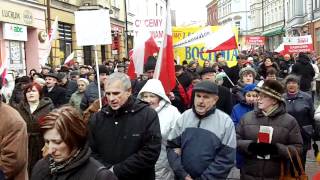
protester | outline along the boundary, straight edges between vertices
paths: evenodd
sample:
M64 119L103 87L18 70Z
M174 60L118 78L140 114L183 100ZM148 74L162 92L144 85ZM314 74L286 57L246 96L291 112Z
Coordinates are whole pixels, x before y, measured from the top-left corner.
M272 57L267 56L263 61L263 63L259 66L258 71L259 76L260 80L266 79L267 75L267 70L271 68L275 68L278 72L279 68L277 64L276 64L272 58Z
M92 151L92 156L94 157L108 168L115 173L119 180L155 180L155 171L154 167L160 153L161 147L161 134L159 120L156 111L147 106L148 104L134 98L131 94L131 83L129 77L122 73L114 73L109 76L108 82L104 84L105 88L105 94L109 105L103 107L99 112L95 113L89 121L89 140Z
M28 180L27 164L28 160L27 161L28 151L28 139L26 123L17 111L8 105L4 103L0 100L0 148L0 177L4 175L4 179L17 180ZM2 80L0 77L0 92L2 89ZM0 98L2 98L0 93Z
M138 98L149 103L150 107L154 109L158 114L160 124L162 139L161 152L158 160L155 166L156 180L170 180L174 179L174 175L172 170L169 165L166 151L167 139L170 132L174 126L176 121L180 117L180 113L176 107L172 106L170 100L166 95L163 87L160 80L155 79L150 79L141 90L138 95Z
M286 162L289 160L287 148L295 148L299 153L301 150L303 141L300 132L299 126L295 118L288 114L286 111L284 100L281 96L284 91L282 85L278 82L274 80L266 80L261 87L256 86L256 90L259 92L257 109L246 114L244 116L237 127L237 150L244 156L244 162L240 169L241 175L241 179L261 179L278 180L280 176L281 167L281 162ZM268 137L264 138L258 134L264 132Z
M91 153L87 140L87 128L85 123L78 112L73 108L69 106L65 106L51 112L39 121L45 143L45 147L47 151L47 156L37 162L32 172L32 180L58 180L62 179L75 180L117 180L113 173L108 170L100 163L93 158L90 157Z
M65 99L68 103L70 99L72 94L77 91L78 88L77 81L69 79L68 80L67 73L63 72L59 72L58 75L59 79L58 82L59 86L65 89L66 90Z
M16 83L12 92L12 95L10 99L9 104L13 107L17 106L23 99L24 98L23 91L25 86L31 82L31 79L27 76L23 76L19 78L15 81L18 83Z
M85 91L81 101L80 107L82 111L83 111L89 107L91 103L92 103L97 99L99 98L99 94L98 89L99 88L100 88L102 97L104 94L103 88L104 84L107 80L110 72L109 71L104 65L99 65L99 78L92 82L88 85L86 91ZM100 81L100 87L99 87L98 87L98 83L97 81Z
M56 108L61 106L67 103L66 98L66 90L63 88L58 86L57 84L59 79L57 73L48 73L45 78L46 84L46 85L43 89L43 96L45 97L49 97L52 101L53 103Z
M297 63L292 66L292 74L294 74L298 76L300 76L300 90L304 92L307 92L311 94L311 82L312 82L315 75L315 72L311 64L310 63L310 59L306 54L302 53L300 53L298 57L298 59Z
M47 98L48 97L43 97L42 87L36 83L31 83L26 85L23 92L24 98L16 107L17 110L25 121L27 125L28 139L29 144L28 145L28 171L31 176L31 171L33 167L38 160L42 158L42 153L41 149L42 149L44 145L44 141L42 136L40 132L40 128L38 122L39 119L49 113L54 107L53 103L52 103L51 99Z
M46 76L47 74L51 72L51 67L50 67L46 65L41 67L42 68L40 74L41 72L42 76Z
M81 101L83 96L86 89L89 84L89 81L87 79L83 78L79 78L77 81L78 89L77 91L73 93L69 101L69 104L74 107L74 108L78 110L78 112L82 112L81 108L80 107Z
M234 164L236 148L236 141L234 125L230 117L220 110L216 108L216 104L219 98L218 93L218 86L210 81L205 80L195 85L193 89L193 104L192 109L185 111L179 119L178 119L174 128L169 135L167 149L169 163L178 179L226 179L230 170Z
M311 140L313 132L314 119L314 115L315 111L311 95L302 91L299 89L300 81L298 77L294 75L288 75L285 80L286 90L286 92L283 96L285 100L287 112L294 117L297 121L300 127L300 129L303 141L302 161L304 168L306 161L307 151L311 149Z
M280 62L279 67L280 71L279 72L279 77L281 78L285 78L291 71L292 66L294 63L291 59L291 58L290 54L285 54L283 57L283 61Z

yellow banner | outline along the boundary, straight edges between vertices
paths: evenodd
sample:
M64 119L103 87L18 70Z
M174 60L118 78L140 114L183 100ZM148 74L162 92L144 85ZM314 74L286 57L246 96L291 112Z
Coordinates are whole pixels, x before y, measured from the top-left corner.
M200 64L202 65L204 60L209 60L212 62L216 62L216 54L219 52L206 53L202 53L205 47L204 43L199 43L201 44L197 44L189 46L183 47L179 47L174 49L175 59L180 59L180 65L183 60L187 60L188 62L191 60L198 59ZM192 34L193 34L202 30L207 27L199 27L191 26L189 27L173 27L173 35L172 33L173 40L173 44L175 44L186 38ZM220 51L227 62L229 67L236 65L236 58L238 55L238 50L236 49L234 50ZM211 31L214 32L218 30L222 26L210 26ZM237 28L233 28L233 31L235 34L237 42L238 42L238 32Z

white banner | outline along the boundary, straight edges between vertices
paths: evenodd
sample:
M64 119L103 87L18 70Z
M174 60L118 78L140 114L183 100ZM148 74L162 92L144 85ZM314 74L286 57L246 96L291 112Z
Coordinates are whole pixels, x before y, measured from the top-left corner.
M77 40L77 45L80 46L99 45L108 44L112 44L111 29L109 11L104 9L102 10L78 11L75 12L75 25Z
M158 17L143 17L141 18L137 18L135 19L133 24L134 34L135 37L140 37L142 36L137 34L142 33L150 32L150 33L156 42L158 46L160 46L163 40L164 34L165 21L164 18Z
M283 37L283 43L286 45L291 45L289 44L295 45L308 44L312 44L312 39L311 35L307 35L305 36L289 37Z

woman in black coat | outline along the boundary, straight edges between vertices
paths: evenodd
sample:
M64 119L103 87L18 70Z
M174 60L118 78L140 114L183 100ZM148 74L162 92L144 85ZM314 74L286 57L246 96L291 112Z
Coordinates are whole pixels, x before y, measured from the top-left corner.
M23 94L23 99L16 107L17 110L26 122L27 126L28 137L28 170L30 174L33 167L38 160L42 158L42 154L41 150L44 145L44 141L40 131L38 120L42 117L49 113L54 107L52 101L48 98L42 98L42 90L41 86L36 83L31 83L27 84L22 92Z
M34 180L105 180L117 180L117 178L110 170L106 169L103 165L93 158L91 156L91 151L87 142L87 124L82 118L77 110L69 106L65 106L53 111L40 120L40 127L42 131L45 142L44 152L45 158L39 160L33 169L31 179Z

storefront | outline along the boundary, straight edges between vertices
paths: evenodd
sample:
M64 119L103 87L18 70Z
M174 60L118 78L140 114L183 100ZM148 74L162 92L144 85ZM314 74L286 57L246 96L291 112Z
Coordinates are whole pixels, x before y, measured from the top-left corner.
M24 4L17 2L6 2L0 1L0 55L1 59L6 59L8 66L9 70L13 70L17 71L21 75L26 75L31 68L40 69L40 55L41 57L43 43L40 42L41 38L45 38L41 35L43 35L45 31L45 11L43 7L39 6L27 6Z
M266 44L265 48L268 50L273 51L282 43L282 39L284 35L285 31L284 31L283 27L279 27L266 31L264 31L261 35L266 37Z

